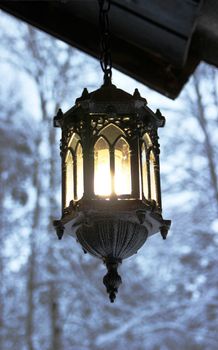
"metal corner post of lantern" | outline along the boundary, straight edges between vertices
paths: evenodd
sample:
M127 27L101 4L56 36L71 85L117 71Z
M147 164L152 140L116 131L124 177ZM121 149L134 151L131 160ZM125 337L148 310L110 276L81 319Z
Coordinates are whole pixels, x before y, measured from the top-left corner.
M90 93L85 87L81 97L76 99L75 105L64 114L60 109L54 119L54 126L62 129L61 149L62 167L62 218L54 222L59 240L65 232L75 237L81 245L83 250L101 259L105 264L108 271L103 280L111 301L114 302L118 288L122 281L117 271L119 264L125 259L136 253L149 236L159 232L165 240L171 222L162 218L159 158L158 128L164 126L165 120L158 109L155 114L147 105L146 99L141 97L137 89L132 95L118 88L111 82L112 70L108 15L110 8L110 1L99 1L100 9L101 43L102 52L100 61L104 74L104 83L100 88Z

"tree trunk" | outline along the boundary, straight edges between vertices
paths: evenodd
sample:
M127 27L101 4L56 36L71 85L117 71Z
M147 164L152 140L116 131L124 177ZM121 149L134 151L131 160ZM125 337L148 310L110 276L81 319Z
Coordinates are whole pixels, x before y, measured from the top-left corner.
M208 161L208 166L210 178L210 180L214 193L214 198L216 202L217 210L218 212L218 179L216 171L216 164L214 151L213 146L210 139L210 135L208 129L207 121L203 102L198 79L197 75L195 73L194 78L194 88L196 93L197 99L198 117L198 121L204 135L204 142L205 150Z
M61 330L59 324L59 310L57 290L55 287L55 284L51 284L49 292L50 296L50 305L51 325L51 350L58 350L62 349L61 342Z
M27 290L27 308L26 329L26 334L27 346L28 350L34 350L33 342L34 324L34 320L33 322L34 316L34 285L35 265L35 248L31 244L30 255L28 262L28 269Z
M27 287L27 309L26 328L26 332L27 346L28 350L34 350L33 338L34 332L34 288L36 277L36 255L37 257L36 238L38 233L40 221L40 204L41 188L41 184L39 178L40 175L38 157L36 157L34 168L34 172L33 185L35 189L36 193L35 205L33 215L33 219L31 231L29 239L30 241L30 253L28 261ZM39 148L40 140L38 140L37 145L37 149Z
M61 343L61 330L58 324L60 319L59 308L59 292L58 285L56 282L58 278L58 271L56 267L57 263L54 256L55 250L55 235L51 237L52 241L49 245L48 258L48 263L50 266L49 270L53 272L53 279L54 283L50 288L49 294L50 304L51 330L51 350L59 350L62 348ZM56 130L51 126L48 132L49 138L50 155L49 162L49 192L48 196L49 200L49 210L50 208L48 227L48 232L54 232L53 222L54 216L57 210L58 205L54 197L54 193L56 193L58 176L57 175L57 160L55 155L57 155Z
M3 226L1 222L0 222L0 349L3 349L4 347L4 298L2 281L4 280L4 266L3 253L2 255L3 249L3 240L2 238L3 230L1 230L2 227L1 226ZM5 213L4 212L1 207L1 213Z
M1 189L0 196L0 210L2 214L0 218L0 349L3 349L3 342L4 334L3 336L4 328L4 303L4 299L2 282L4 279L4 270L3 251L3 228L4 226L2 220L3 222L3 218L2 215L4 215L4 211L2 203L3 203L3 194ZM1 169L2 169L1 165L0 168ZM2 185L2 180L1 183Z

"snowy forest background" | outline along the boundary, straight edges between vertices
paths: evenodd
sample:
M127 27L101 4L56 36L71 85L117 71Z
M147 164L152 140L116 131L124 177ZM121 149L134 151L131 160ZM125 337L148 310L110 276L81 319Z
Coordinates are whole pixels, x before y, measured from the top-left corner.
M126 349L141 350L216 350L218 346L218 287L217 278L218 218L218 169L217 165L218 121L218 72L213 68L202 64L190 80L180 97L175 101L170 101L120 73L114 71L114 84L133 93L135 86L148 100L148 105L153 109L160 108L167 119L166 126L160 133L163 200L164 218L172 220L172 228L167 240L163 241L158 234L149 239L137 255L123 262L121 269L123 282L115 303L110 305L102 281L105 268L98 260L83 254L81 248L71 237L65 236L62 241L58 241L51 222L60 217L60 182L59 131L53 128L53 117L60 106L65 112L81 94L83 87L93 90L102 84L102 74L97 61L57 40L1 12L0 17L0 170L0 198L0 349L39 350L122 350Z

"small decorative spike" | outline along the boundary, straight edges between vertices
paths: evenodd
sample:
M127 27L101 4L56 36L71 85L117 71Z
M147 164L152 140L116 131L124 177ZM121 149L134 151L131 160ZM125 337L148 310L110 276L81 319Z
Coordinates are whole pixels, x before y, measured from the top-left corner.
M54 118L54 127L60 127L61 125L61 121L63 118L63 113L61 109L59 107L57 114Z
M109 295L110 302L113 303L116 297L117 292L119 287L122 282L122 280L120 276L117 271L118 265L121 261L117 259L108 259L105 261L108 271L108 273L104 276L103 281L103 282L106 287L107 292Z
M80 105L81 102L88 99L89 97L89 93L87 89L88 88L84 88L82 93L81 97L80 97L76 99L76 105L80 104L78 105Z
M163 239L165 240L167 237L168 232L169 228L165 226L163 226L160 228L160 232Z
M145 98L141 97L141 96L138 89L136 88L134 92L133 97L137 100L144 101L142 102L146 105L147 104L147 100Z
M89 94L87 88L84 88L82 95L82 99L83 97L84 99L88 97Z
M61 221L59 220L54 220L53 222L54 226L56 229L56 233L58 237L59 240L61 240L63 236L64 232L64 227Z
M156 115L161 117L162 115L162 114L158 108L156 111Z
M133 97L138 98L142 97L141 96L138 89L136 88L134 92Z
M158 120L160 124L159 125L160 127L164 127L165 123L165 118L162 114L159 109L157 109L155 114L157 119Z

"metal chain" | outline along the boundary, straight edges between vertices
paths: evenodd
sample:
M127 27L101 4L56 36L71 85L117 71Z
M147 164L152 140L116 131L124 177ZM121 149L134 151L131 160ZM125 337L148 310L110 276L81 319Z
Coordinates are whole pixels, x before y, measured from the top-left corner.
M110 41L109 22L109 18L108 16L110 8L110 0L98 0L99 2L99 6L100 10L99 15L99 20L101 36L100 45L101 51L100 60L100 64L102 69L104 73L104 80L105 84L107 84L111 82L112 72L112 63L110 45Z

